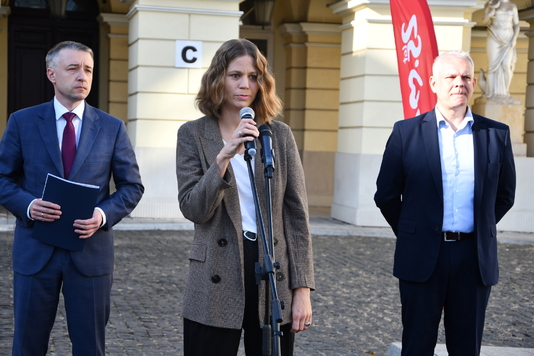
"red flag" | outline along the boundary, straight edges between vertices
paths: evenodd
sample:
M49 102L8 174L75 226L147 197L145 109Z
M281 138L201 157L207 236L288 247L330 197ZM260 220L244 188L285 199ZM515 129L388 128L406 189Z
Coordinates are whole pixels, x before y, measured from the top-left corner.
M434 58L438 56L438 50L431 13L426 0L390 0L390 4L397 56L404 114L405 118L410 118L431 110L435 107L436 101L435 94L430 90L429 79L432 73L432 66Z

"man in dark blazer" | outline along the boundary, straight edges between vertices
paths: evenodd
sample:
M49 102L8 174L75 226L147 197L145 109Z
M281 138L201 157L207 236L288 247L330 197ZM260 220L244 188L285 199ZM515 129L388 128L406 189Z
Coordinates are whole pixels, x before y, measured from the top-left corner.
M47 353L49 337L56 315L60 289L63 293L73 355L105 355L105 328L110 314L110 295L114 262L112 226L132 211L140 200L144 190L134 152L122 121L88 105L85 100L91 88L94 59L92 49L75 42L61 42L50 50L46 58L47 76L54 86L55 98L50 102L15 112L10 117L0 147L0 203L17 217L13 247L15 330L13 344L13 355L43 355ZM61 218L61 206L40 199L48 172L72 181L100 186L93 218L73 221L73 229L85 242L82 252L70 251L43 243L31 237L35 220L48 223ZM74 128L70 135L73 145L73 164L65 163L62 158L68 135L64 133L64 127L69 126L68 112L75 114L71 124ZM114 184L113 195L110 186L111 178ZM64 173L70 165L70 174Z
M449 51L435 59L430 85L437 98L436 110L396 123L387 144L377 182L376 203L397 237L393 273L399 280L403 324L402 355L424 356L432 355L437 340L438 328L443 308L447 349L451 356L479 355L482 337L485 313L491 288L498 280L496 225L513 204L515 192L515 169L508 126L472 113L468 105L476 83L472 58L464 51Z

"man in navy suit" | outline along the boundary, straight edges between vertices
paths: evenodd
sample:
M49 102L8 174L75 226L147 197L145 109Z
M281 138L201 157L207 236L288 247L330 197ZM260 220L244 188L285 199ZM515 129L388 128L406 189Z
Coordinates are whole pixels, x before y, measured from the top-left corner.
M516 185L515 168L508 126L472 113L468 105L476 84L473 61L467 52L450 50L435 59L430 85L437 98L437 104L434 110L395 124L386 146L378 179L375 201L397 237L393 273L398 278L402 308L402 355L421 356L432 355L437 340L438 328L443 308L447 350L451 356L474 356L480 353L485 314L491 288L498 280L496 225L513 205Z
M0 147L0 203L17 217L13 244L14 298L15 330L13 344L13 355L33 356L46 354L51 330L56 316L60 290L63 294L73 355L105 355L105 327L109 317L114 253L112 227L135 208L144 191L133 149L122 121L88 105L85 100L91 89L94 62L92 50L82 44L68 41L57 44L46 56L47 76L54 86L55 98L50 102L18 111L10 116ZM51 222L61 218L62 211L59 205L40 199L48 172L72 181L101 186L92 218L72 221L74 231L85 241L83 251L78 252L66 250L32 239L33 221ZM71 136L74 161L71 165L62 161L66 136ZM69 134L63 134L71 119L74 130ZM110 179L114 182L114 191L111 195Z

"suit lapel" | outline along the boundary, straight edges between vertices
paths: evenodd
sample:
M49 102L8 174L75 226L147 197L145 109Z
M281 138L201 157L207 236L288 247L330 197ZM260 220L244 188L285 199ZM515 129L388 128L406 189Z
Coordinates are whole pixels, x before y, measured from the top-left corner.
M222 137L219 129L217 120L206 117L202 129L199 134L201 145L205 159L206 165L205 169L207 170L212 164L216 164L216 158L224 145ZM238 192L234 173L231 164L229 164L228 169L229 174L233 177L233 186L225 191L223 201L226 206L235 229L238 231L242 231L241 217Z
M210 164L214 163L218 154L224 145L218 126L216 119L207 118L207 117L203 120L204 124L199 132L199 136L201 143L201 145L207 165L205 168L206 170Z
M433 110L428 112L423 119L421 125L422 125L421 129L423 134L423 140L432 177L435 185L438 192L438 196L443 197L443 188L442 181L441 162L439 148L439 143L435 111Z
M487 165L488 150L487 131L487 126L481 116L474 114L473 115L474 122L472 128L473 135L474 157L475 183L475 190L474 194L475 204L475 209L480 206L484 186L485 172Z
M100 124L100 120L93 107L89 106L86 102L82 123L82 128L74 162L71 173L71 177L75 176L90 153L93 147L101 127Z
M63 176L63 165L60 151L59 146L55 116L53 101L51 101L45 108L39 117L41 121L37 124L46 149L48 152L58 172Z

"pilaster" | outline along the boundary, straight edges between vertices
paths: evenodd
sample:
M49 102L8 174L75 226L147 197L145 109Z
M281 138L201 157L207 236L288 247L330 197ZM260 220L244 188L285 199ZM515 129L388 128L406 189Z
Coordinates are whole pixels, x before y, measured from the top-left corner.
M334 158L337 147L337 141L339 90L339 75L341 48L341 32L338 25L332 24L308 23L289 23L281 25L279 29L285 41L286 60L285 103L284 121L291 126L299 148L301 152L308 190L308 198L310 206L328 206L332 203L334 179Z
M100 100L100 108L128 123L127 111L128 99L128 30L129 23L125 14L105 13L101 13L98 18L101 25L101 44L100 49L101 55L100 64L101 62L100 81L101 85Z
M527 157L534 157L534 7L520 12L520 19L529 23L530 27L526 35L528 39L528 54L527 77L527 85L525 103L526 110L525 111L524 141L527 145Z
M128 85L127 89L128 101L128 130L135 148L145 186L145 195L131 216L142 217L174 218L182 217L177 200L177 192L175 156L177 130L182 123L200 117L201 113L195 109L194 100L199 88L201 76L208 67L215 52L225 40L239 37L239 0L198 0L194 1L176 0L170 2L163 0L138 0L131 3L130 10L126 16L129 22L128 41ZM201 68L175 68L175 54L178 41L199 41L202 45Z
M7 6L0 6L0 132L4 132L7 123L8 115L7 109L8 87L8 33L8 17L10 13L10 8Z

